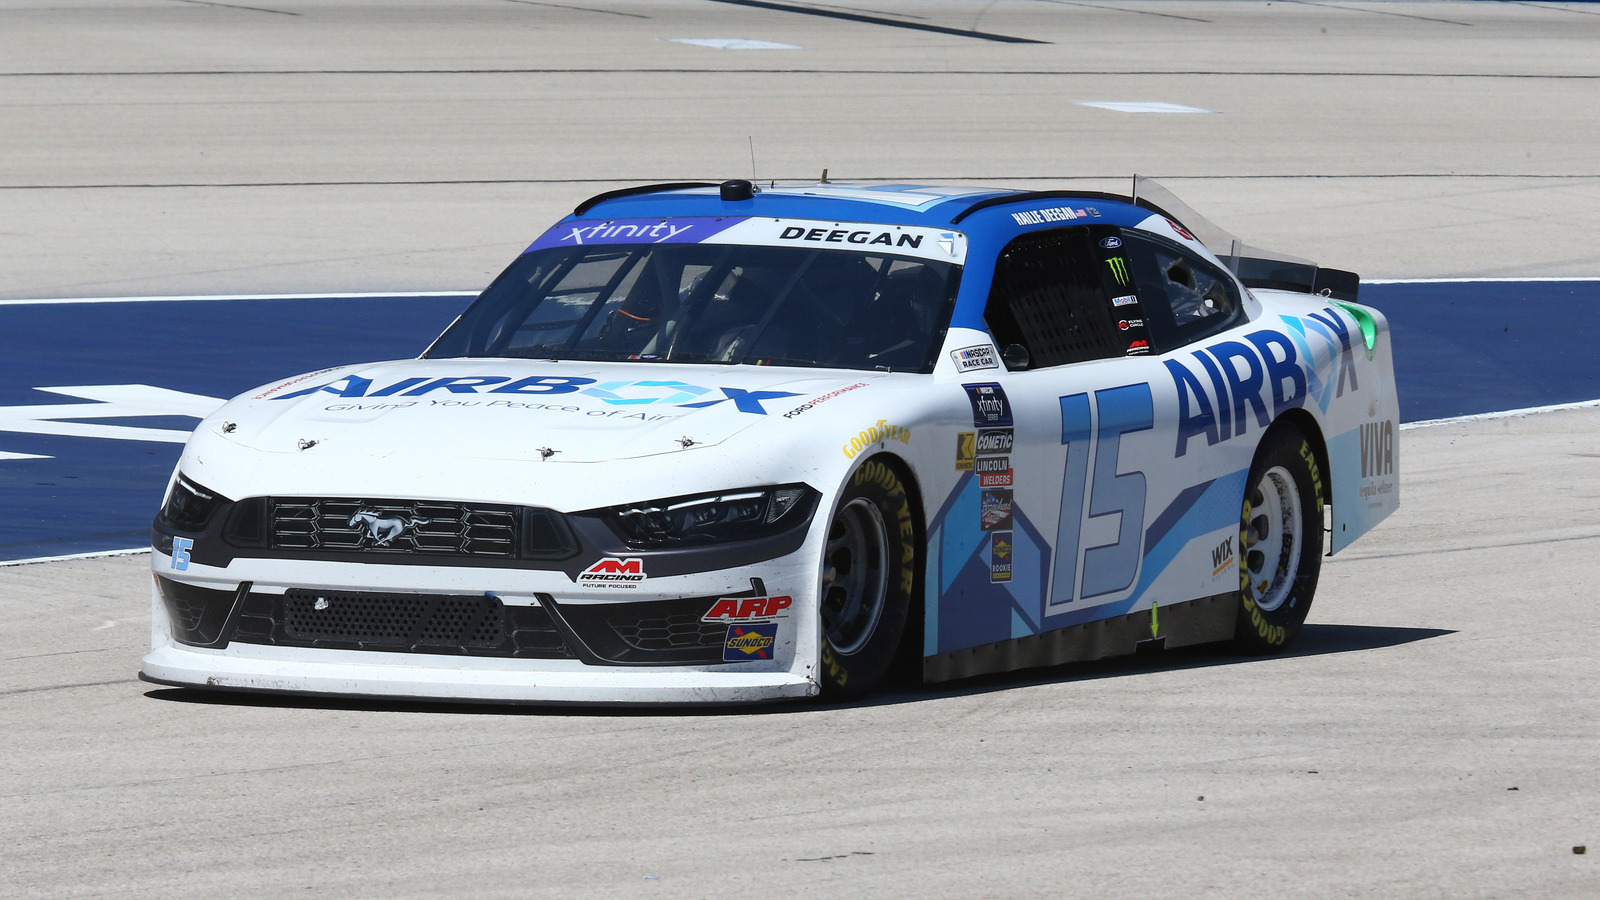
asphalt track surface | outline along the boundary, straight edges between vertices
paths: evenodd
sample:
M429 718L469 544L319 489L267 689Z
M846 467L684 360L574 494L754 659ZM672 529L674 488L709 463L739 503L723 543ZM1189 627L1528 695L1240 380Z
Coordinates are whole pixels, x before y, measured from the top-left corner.
M127 556L0 568L0 892L8 896L1128 896L1596 896L1600 839L1595 583L1600 409L1583 408L1410 428L1401 435L1402 510L1326 566L1309 628L1288 656L1251 660L1200 650L893 692L867 704L706 713L505 710L207 697L135 681L148 623L146 559ZM952 178L1053 187L1119 188L1130 171L1158 175L1194 206L1248 239L1384 279L1598 276L1600 8L1564 3L947 2L759 3L474 2L409 4L128 0L8 4L0 42L0 298L447 291L482 283L575 199L625 181L742 176L754 141L758 170L773 177ZM1594 367L1583 282L1416 290L1451 327L1394 339L1464 394L1579 392ZM182 323L137 322L136 303L96 324L160 340L182 334ZM1117 113L1076 101L1160 101L1216 111L1182 115ZM0 406L57 401L33 387L127 382L12 380ZM675 38L767 40L799 50L719 50ZM230 356L247 356L274 333L256 330ZM174 431L174 420L118 423Z

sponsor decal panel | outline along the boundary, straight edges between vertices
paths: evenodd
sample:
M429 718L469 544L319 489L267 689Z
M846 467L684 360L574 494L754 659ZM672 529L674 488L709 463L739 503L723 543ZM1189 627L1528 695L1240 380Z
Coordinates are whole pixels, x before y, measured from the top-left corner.
M672 217L674 218L594 220L564 222L553 227L531 245L529 251L553 247L567 247L600 244L632 244L697 243L744 221L747 217Z
M1000 426L1009 427L1013 425L1011 408L1003 388L996 383L962 385L969 399L973 414L974 425L979 427Z
M1144 323L1142 319L1123 319L1118 322L1118 330L1126 331L1132 328L1139 328L1144 327Z
M980 457L975 460L975 472L978 476L980 487L985 488L1011 488L1013 483L1013 474L1010 464L1009 457L1001 456L997 457Z
M597 383L597 379L579 376L535 375L514 379L510 376L492 375L404 378L394 383L374 388L372 379L356 375L349 375L329 383L306 388L271 399L283 400L324 393L343 398L416 397L440 391L453 398L487 395L512 395L542 397L578 393L596 397L610 405L629 407L659 405L674 408L707 408L730 401L739 412L760 415L768 414L762 402L786 397L799 396L798 392L750 390L732 387L706 387L674 381L649 380ZM435 406L476 405L481 401L456 400L434 401ZM492 397L484 406L515 406L511 401L497 405ZM588 415L610 415L606 410L593 410ZM710 395L714 389L722 394L708 399L697 399Z
M951 351L951 356L958 370L963 372L968 371L994 368L998 368L999 363L992 345L978 345L973 347L962 348Z
M1301 356L1314 352L1308 344L1300 343L1280 331L1268 329L1246 333L1241 340L1223 340L1162 361L1174 381L1178 402L1175 457L1184 456L1191 441L1203 436L1208 447L1250 433L1252 421L1262 431L1288 409L1303 406L1309 398L1316 398L1325 410L1329 399L1359 390L1349 328L1331 308L1291 320L1293 331L1303 336L1318 332L1330 348L1326 382L1319 378L1314 360Z
M1121 247L1122 243L1121 239L1115 236L1103 237L1099 242L1099 247L1106 249L1117 249Z
M1012 217L1018 225L1037 225L1074 220L1079 218L1100 216L1099 210L1091 207L1085 208L1064 207L1064 206L1010 213Z
M1363 424L1359 426L1360 448L1361 483L1359 489L1360 497L1374 507L1381 506L1386 497L1394 492L1396 486L1395 471L1395 423L1391 420Z
M1001 531L991 534L990 557L990 583L1002 583L1011 581L1013 558L1013 531Z
M1136 340L1129 343L1126 353L1130 356L1135 355L1147 355L1150 351L1148 341L1142 340Z
M1120 307L1134 304L1139 302L1138 296L1130 294L1121 296L1113 297L1111 301L1114 307Z
M726 633L723 660L731 662L772 659L777 630L777 624L763 624L730 625Z
M1009 489L982 490L980 504L980 530L987 532L1011 530L1013 521L1013 491Z
M607 557L598 561L578 575L576 580L579 586L613 589L635 589L648 578L643 567L643 558L611 558Z
M702 622L715 623L739 623L768 621L780 615L794 603L791 596L778 596L776 597L727 597L719 598L702 618Z
M975 432L959 432L957 436L957 445L955 470L959 472L973 470L976 445Z
M1106 260L1106 264L1117 285L1125 287L1131 286L1131 279L1126 259L1120 256L1113 256Z
M1014 446L1014 430L1010 428L984 429L978 432L975 441L975 455L987 455L1010 454Z
M1212 560L1214 567L1214 576L1220 574L1233 564L1235 560L1234 547L1234 536L1230 535L1212 550Z
M820 404L844 394L868 386L867 382L857 382L857 383L843 387L815 398L784 414L784 418L793 418L806 412Z
M909 444L912 430L908 427L888 424L887 420L882 419L863 430L841 448L848 459L852 459L860 453L878 443L889 440L895 440Z

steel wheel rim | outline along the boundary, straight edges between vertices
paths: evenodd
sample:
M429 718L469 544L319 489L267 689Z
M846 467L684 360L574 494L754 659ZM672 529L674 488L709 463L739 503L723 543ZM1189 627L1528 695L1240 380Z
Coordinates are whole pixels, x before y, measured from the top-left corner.
M1246 496L1241 526L1241 587L1247 598L1264 611L1276 610L1288 601L1298 569L1304 542L1301 499L1298 487L1291 473L1281 465L1268 470Z
M882 515L876 505L863 498L856 498L840 510L831 523L825 548L820 609L824 634L836 652L845 656L856 653L870 640L882 615L887 596L887 536Z

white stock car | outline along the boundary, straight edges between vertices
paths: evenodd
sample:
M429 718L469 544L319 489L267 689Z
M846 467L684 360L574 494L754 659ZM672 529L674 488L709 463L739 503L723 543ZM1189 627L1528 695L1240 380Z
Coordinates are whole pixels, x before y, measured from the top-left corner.
M160 684L239 690L514 702L727 703L868 691L899 666L929 681L1213 641L1266 653L1288 646L1308 614L1323 552L1344 548L1397 507L1396 401L1386 320L1355 302L1355 275L1245 248L1147 181L1130 196L892 185L753 186L748 182L644 186L595 197L543 235L418 359L344 367L279 381L231 401L200 424L185 449L154 527L153 647L141 675Z

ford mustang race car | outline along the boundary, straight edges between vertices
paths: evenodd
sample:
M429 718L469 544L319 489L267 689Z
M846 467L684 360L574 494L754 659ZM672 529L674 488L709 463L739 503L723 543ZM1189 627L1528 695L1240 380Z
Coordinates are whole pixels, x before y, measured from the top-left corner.
M141 675L160 684L240 690L518 702L725 703L865 692L902 669L929 681L1215 641L1260 653L1287 648L1307 616L1324 552L1339 551L1397 508L1396 400L1386 319L1356 302L1356 276L1246 247L1149 182L1136 179L1132 196L896 185L655 184L596 196L542 235L417 359L350 366L280 380L232 400L200 424L185 448L154 526L153 646Z

